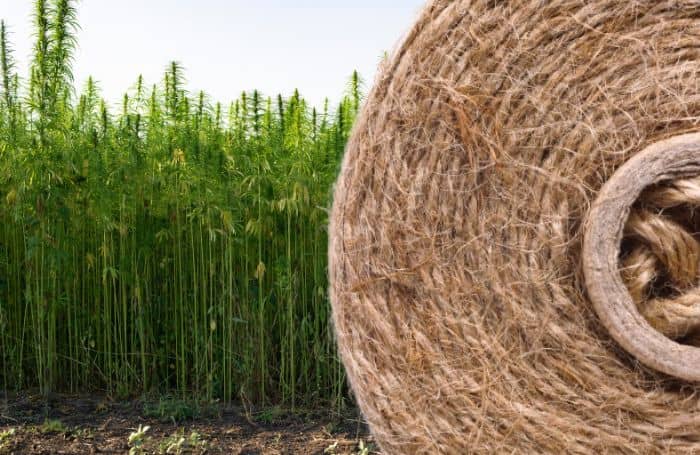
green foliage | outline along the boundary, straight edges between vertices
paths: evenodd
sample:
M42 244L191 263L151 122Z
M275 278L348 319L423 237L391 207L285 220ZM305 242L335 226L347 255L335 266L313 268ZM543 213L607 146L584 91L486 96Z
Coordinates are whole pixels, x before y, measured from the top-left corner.
M16 433L16 428L8 428L0 432L0 453L4 453L11 446L12 440Z
M331 187L360 99L361 80L354 74L347 96L332 114L327 102L321 112L312 109L297 91L290 97L267 98L257 91L241 94L226 113L202 92L192 96L185 91L184 70L175 61L167 67L162 83L149 86L140 76L117 112L111 112L100 96L98 84L90 78L81 93L74 93L70 63L75 46L75 9L71 0L36 0L36 45L26 94L19 96L4 25L0 39L3 96L0 102L0 256L0 350L2 382L8 388L40 387L43 392L102 389L121 397L148 392L172 392L182 398L237 400L288 404L321 399L342 403L346 381L332 339L326 277L327 219Z
M276 422L285 415L285 410L278 406L267 408L260 411L254 415L255 421L267 424L271 424Z
M212 418L217 417L220 413L220 406L215 402L210 402L186 400L171 396L164 396L159 398L156 402L145 402L143 410L145 416L159 419L164 422L177 422L200 418Z
M128 444L130 448L129 455L137 455L145 453L145 444L151 439L147 436L147 432L150 430L150 426L144 426L140 424L138 428L128 436Z
M178 455L188 453L206 453L208 448L208 443L197 431L193 430L187 436L184 429L180 428L176 432L159 442L156 453L161 454L173 454Z
M67 427L60 420L56 419L46 419L39 428L39 432L47 434L56 433L64 433L68 431Z

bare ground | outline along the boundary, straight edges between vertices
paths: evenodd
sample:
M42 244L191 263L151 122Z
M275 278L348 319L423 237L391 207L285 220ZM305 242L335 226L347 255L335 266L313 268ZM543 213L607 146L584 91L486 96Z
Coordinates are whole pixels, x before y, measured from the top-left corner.
M138 454L285 454L346 454L369 455L377 452L366 427L355 412L341 414L324 411L297 410L293 413L277 408L252 411L243 407L226 407L214 405L196 408L176 400L113 402L103 397L59 395L51 397L48 401L38 395L22 394L0 401L0 454L122 454L131 452Z

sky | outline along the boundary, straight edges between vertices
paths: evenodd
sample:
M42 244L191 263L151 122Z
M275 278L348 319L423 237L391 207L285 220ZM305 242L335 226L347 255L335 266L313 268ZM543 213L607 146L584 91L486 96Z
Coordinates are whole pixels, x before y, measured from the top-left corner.
M425 0L113 0L78 0L80 29L78 33L79 48L75 55L74 76L78 87L82 87L90 74L97 80L105 98L112 104L118 103L125 91L134 85L139 73L151 84L161 81L163 72L170 61L178 61L184 66L188 89L192 92L203 90L214 100L228 103L242 92L257 89L267 95L290 95L296 87L313 104L320 107L325 96L338 101L353 71L358 70L369 87L382 54L392 51L408 30L420 11ZM26 78L33 41L32 11L34 0L0 0L0 19L6 20L21 76Z

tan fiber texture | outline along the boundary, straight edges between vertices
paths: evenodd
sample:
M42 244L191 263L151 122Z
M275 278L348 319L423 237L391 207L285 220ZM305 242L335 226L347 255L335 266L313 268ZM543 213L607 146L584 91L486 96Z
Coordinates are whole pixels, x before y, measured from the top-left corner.
M700 194L700 176L689 179L675 179L649 191L640 198L639 205L629 216L626 227L627 252L623 253L622 277L635 304L640 312L654 328L671 339L679 339L691 345L697 345L700 337L700 288L698 280L700 273L700 242L697 238L700 227L695 210L688 207L700 207L696 196ZM676 207L682 207L677 211L670 210Z
M644 367L615 343L601 323L586 294L581 257L584 223L599 190L620 166L651 143L700 129L700 1L493 1L431 1L394 55L384 64L351 139L337 184L331 223L330 271L334 322L340 351L354 395L384 453L700 453L700 388L696 383L675 379ZM620 271L640 312L662 333L687 344L697 344L700 313L695 303L699 249L693 223L684 219L700 201L700 183L691 176L651 189L632 212L621 249Z

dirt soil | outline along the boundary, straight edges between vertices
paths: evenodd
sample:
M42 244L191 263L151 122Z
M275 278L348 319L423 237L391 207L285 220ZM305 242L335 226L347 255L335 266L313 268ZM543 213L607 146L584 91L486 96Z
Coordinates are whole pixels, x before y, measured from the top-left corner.
M48 401L38 395L24 394L0 400L0 454L123 454L128 453L141 454L343 454L369 455L377 453L367 429L356 413L334 414L327 411L296 411L292 413L278 408L266 409L252 412L244 407L209 406L205 411L199 410L195 412L188 406L176 401L145 402L141 401L113 402L105 398L61 395L51 397Z

